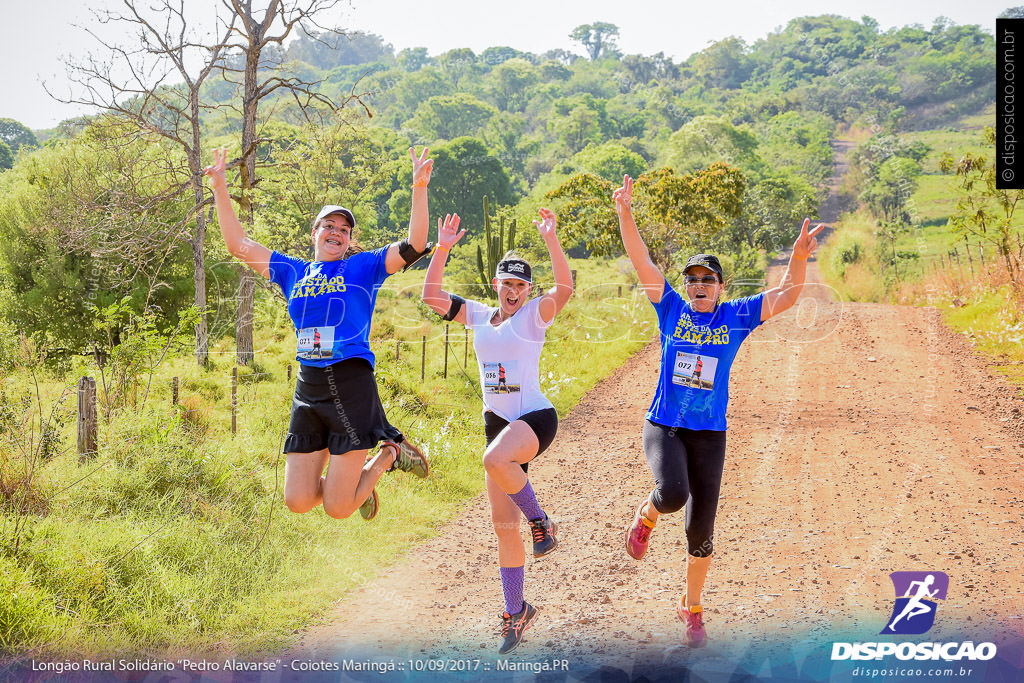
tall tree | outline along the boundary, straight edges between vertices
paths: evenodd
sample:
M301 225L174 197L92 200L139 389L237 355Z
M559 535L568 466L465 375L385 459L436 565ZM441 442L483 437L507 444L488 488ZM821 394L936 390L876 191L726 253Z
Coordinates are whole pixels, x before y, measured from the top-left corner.
M196 36L195 23L186 17L184 0L122 0L123 11L96 11L95 16L101 26L111 26L121 35L134 35L137 43L126 46L101 37L98 31L89 30L109 57L88 56L81 61L68 61L69 78L81 89L65 97L50 94L60 101L97 107L133 124L130 136L154 136L171 142L182 150L186 161L185 168L171 174L168 179L170 187L192 196L193 206L173 229L180 230L195 220L191 234L183 233L193 252L195 305L203 312L207 308L205 249L207 220L202 208L205 203L202 179L202 114L211 107L200 99L201 89L220 59L233 26L232 19L216 28L217 35L203 39ZM208 361L208 333L205 312L195 327L195 357L200 366Z
M240 59L222 62L225 76L239 87L241 103L241 158L232 162L239 170L240 192L236 199L239 206L239 218L250 230L254 222L253 193L257 183L256 170L260 104L274 94L291 94L306 117L315 117L318 103L334 112L341 107L317 90L318 83L282 73L279 68L284 52L282 45L296 27L303 25L315 26L323 31L337 32L317 24L318 16L337 5L341 0L269 0L262 12L253 9L253 0L221 0L234 16L230 48ZM239 266L239 291L236 327L236 354L238 363L249 364L254 358L253 321L255 278L250 268Z
M596 61L600 57L609 55L617 50L616 39L619 34L618 26L605 22L597 22L578 26L568 36L574 41L581 43L587 51L592 61Z
M17 153L21 146L37 147L39 144L37 138L31 130L16 120L8 118L0 118L0 140L8 145L13 153Z

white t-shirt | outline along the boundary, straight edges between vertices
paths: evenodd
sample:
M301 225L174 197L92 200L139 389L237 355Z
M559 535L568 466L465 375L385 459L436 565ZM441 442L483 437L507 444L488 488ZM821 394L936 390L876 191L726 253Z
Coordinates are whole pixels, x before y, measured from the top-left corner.
M474 330L474 347L478 362L484 407L510 422L527 413L553 407L551 403L541 392L539 384L539 362L547 328L551 322L544 322L539 313L539 297L526 303L509 319L496 326L490 322L498 309L473 300L466 300L467 327Z

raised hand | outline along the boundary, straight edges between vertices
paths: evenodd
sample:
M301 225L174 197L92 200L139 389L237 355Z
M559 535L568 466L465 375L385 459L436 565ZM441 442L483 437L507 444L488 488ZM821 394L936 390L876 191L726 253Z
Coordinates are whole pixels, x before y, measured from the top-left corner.
M541 208L539 212L541 219L540 221L533 221L543 239L547 240L556 236L556 217L553 212L546 208Z
M613 198L616 204L616 211L619 215L631 212L632 197L633 189L633 181L628 174L623 177L623 186L613 191Z
M459 230L460 218L457 214L447 214L444 219L438 218L438 247L449 249L461 239L466 234L466 230Z
M427 186L429 183L433 164L433 160L426 158L429 152L428 148L424 147L420 156L417 157L413 148L408 149L413 162L413 186Z
M210 178L211 186L226 186L227 149L214 149L214 160L212 165L205 167L204 174Z
M810 218L805 218L800 233L793 247L793 255L798 258L806 259L815 252L818 246L816 235L820 233L824 228L823 224L817 225L812 231L808 232L808 227L810 223Z

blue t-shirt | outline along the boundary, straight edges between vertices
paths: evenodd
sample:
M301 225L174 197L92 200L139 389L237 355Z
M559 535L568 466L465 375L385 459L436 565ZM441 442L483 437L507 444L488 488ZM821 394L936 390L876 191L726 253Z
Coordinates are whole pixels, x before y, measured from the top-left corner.
M296 329L297 339L296 359L302 364L323 367L351 358L364 358L373 366L375 358L369 347L369 334L376 297L380 286L388 276L385 265L387 246L376 250L357 253L338 261L304 261L273 250L269 264L269 279L280 286L288 301L288 311Z
M646 418L660 425L698 430L725 431L730 369L740 345L760 322L763 294L722 302L710 313L699 313L666 282L660 302L654 305L657 314L662 346L662 356L657 390Z

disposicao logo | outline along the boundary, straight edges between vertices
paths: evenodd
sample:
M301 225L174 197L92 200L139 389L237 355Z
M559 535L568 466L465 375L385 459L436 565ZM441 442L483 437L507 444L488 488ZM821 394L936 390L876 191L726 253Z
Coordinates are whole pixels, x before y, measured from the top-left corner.
M949 576L942 571L897 571L890 574L895 590L896 600L892 615L880 634L890 635L894 634L913 635L926 633L933 626L937 607L937 600L945 600L949 584Z
M925 633L933 627L937 606L936 600L946 600L949 578L943 571L899 571L889 574L894 586L896 598L892 613L880 635L915 635ZM893 655L900 660L986 661L993 658L997 651L996 645L989 642L975 643L971 641L958 642L852 642L833 642L831 660L879 660Z

